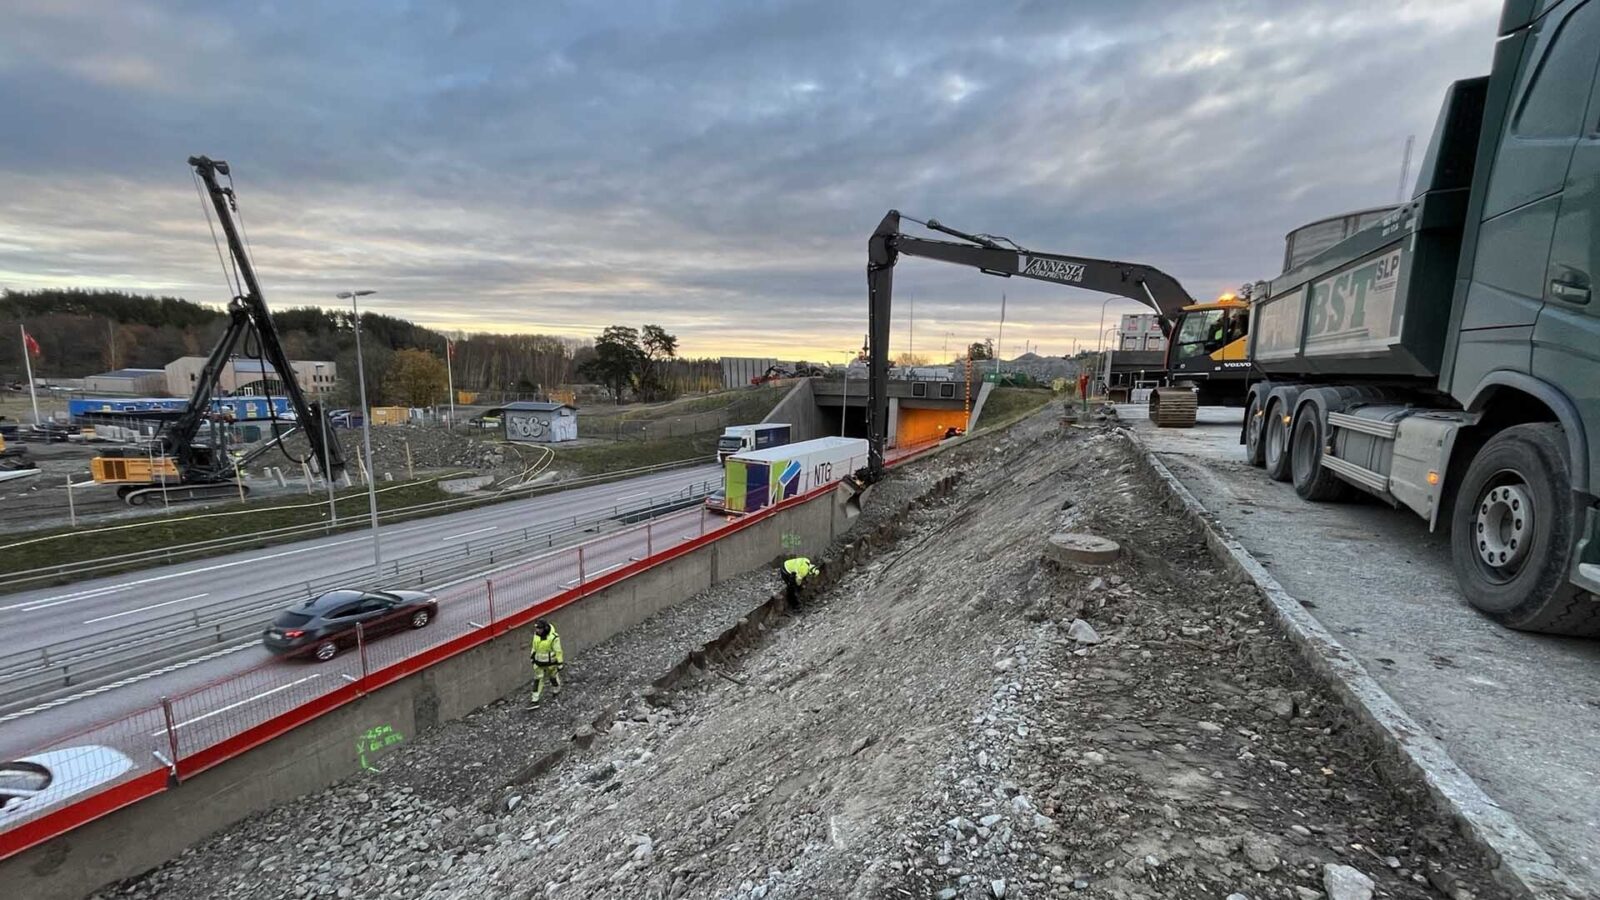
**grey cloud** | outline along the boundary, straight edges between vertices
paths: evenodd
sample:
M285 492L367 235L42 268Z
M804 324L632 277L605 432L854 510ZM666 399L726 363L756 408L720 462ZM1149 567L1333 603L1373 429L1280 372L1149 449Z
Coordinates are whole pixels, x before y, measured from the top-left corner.
M1486 69L1498 3L1239 0L894 4L833 2L268 4L41 1L17 9L0 44L0 120L25 123L0 144L0 285L122 284L215 299L224 293L182 162L202 151L233 161L262 273L274 304L321 303L354 282L380 289L378 309L440 325L591 333L613 320L660 319L698 353L773 345L773 330L790 330L778 344L849 347L864 327L864 243L887 207L1012 236L1034 247L1152 262L1204 295L1275 271L1284 231L1311 218L1392 198L1405 134L1426 138L1446 82ZM942 346L944 330L962 329L961 342L992 333L999 291L1009 294L1007 333L1031 334L1058 353L1096 331L1100 298L915 262L903 267L900 283L917 295L919 346Z

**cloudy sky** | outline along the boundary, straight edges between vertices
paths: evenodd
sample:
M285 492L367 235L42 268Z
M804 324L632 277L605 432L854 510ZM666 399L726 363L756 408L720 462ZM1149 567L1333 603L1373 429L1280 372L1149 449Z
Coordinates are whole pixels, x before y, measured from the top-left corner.
M1497 0L1088 0L900 3L739 0L568 2L148 2L144 0L0 0L0 288L115 287L221 302L227 294L185 160L196 152L230 160L269 305L331 304L337 290L376 288L373 309L447 329L592 335L607 324L657 322L678 334L688 354L841 357L865 332L865 240L887 208L1013 239L1030 248L1139 261L1166 269L1200 297L1279 271L1284 232L1315 217L1394 200L1407 134L1426 144L1447 82L1488 71ZM1001 291L1008 293L1006 355L1027 341L1058 355L1095 338L1102 297L910 259L901 264L896 310L896 350L932 351L995 334Z

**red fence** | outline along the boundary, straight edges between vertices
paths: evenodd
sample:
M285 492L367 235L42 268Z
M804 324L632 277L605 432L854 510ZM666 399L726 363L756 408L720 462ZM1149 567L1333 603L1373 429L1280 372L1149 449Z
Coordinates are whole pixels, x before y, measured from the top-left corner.
M723 519L696 507L438 589L439 618L436 624L370 641L362 639L354 649L321 665L294 665L268 658L240 670L237 663L211 681L128 714L53 738L31 751L9 754L13 760L39 756L55 776L39 795L0 813L0 859L4 859L181 782L379 688L467 650L635 574L834 490L831 484L737 520ZM891 461L902 463L934 446L903 448Z

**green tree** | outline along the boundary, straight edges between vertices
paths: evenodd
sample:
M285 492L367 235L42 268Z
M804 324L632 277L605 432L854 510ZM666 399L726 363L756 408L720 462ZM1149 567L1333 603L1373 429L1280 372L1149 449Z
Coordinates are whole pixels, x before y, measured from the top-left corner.
M634 384L636 393L641 399L649 401L671 399L674 394L665 376L669 365L676 358L677 338L667 332L659 325L645 324L641 332L639 365Z
M444 363L438 356L425 350L403 349L395 352L389 364L384 382L385 394L391 402L411 407L422 407L440 402L445 396L447 389L447 375Z
M608 326L594 343L594 356L583 363L578 370L580 375L611 389L616 403L620 405L623 401L626 389L634 383L644 363L645 351L641 345L639 332L633 328L625 326Z

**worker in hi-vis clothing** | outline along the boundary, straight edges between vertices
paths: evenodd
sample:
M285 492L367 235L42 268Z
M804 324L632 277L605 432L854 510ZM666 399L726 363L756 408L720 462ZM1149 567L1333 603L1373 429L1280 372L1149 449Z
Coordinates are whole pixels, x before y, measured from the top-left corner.
M782 568L782 575L786 589L786 600L791 606L798 603L801 586L808 580L821 572L821 564L813 564L809 558L801 556L791 558L785 561Z
M560 693L562 685L560 674L564 663L564 658L559 634L548 620L541 618L535 621L533 628L534 634L530 650L530 660L536 671L536 681L531 697L530 709L538 707L542 699L547 676L553 683L554 692Z

